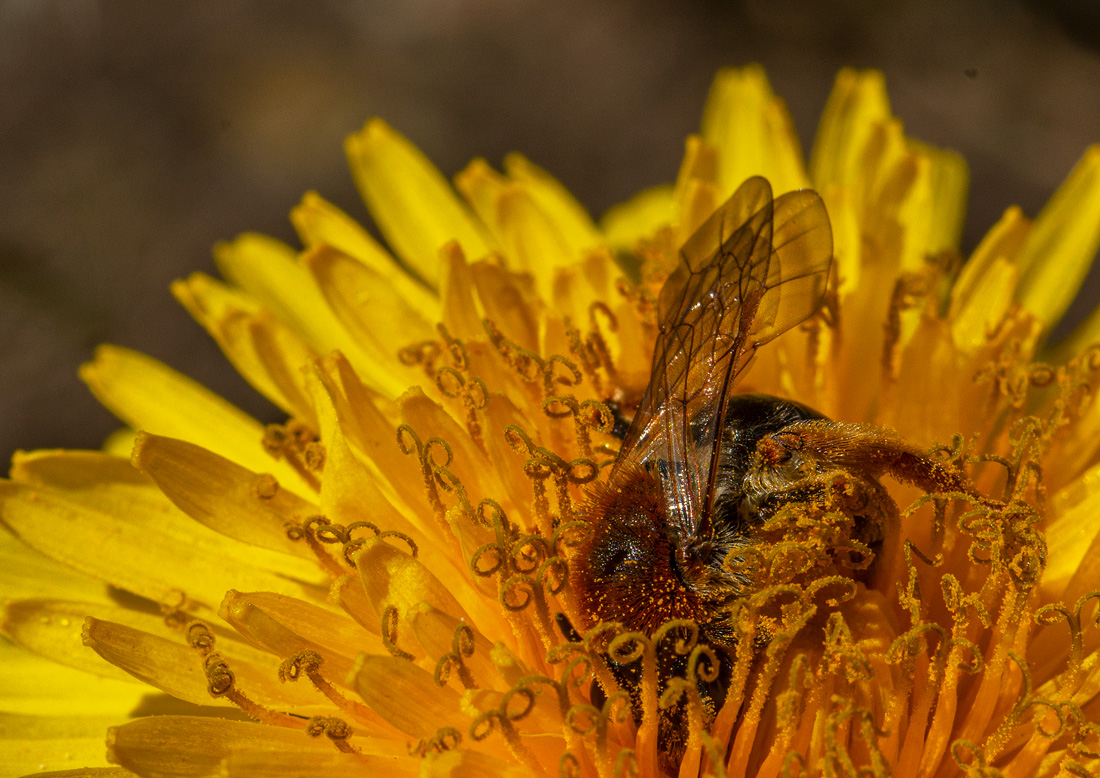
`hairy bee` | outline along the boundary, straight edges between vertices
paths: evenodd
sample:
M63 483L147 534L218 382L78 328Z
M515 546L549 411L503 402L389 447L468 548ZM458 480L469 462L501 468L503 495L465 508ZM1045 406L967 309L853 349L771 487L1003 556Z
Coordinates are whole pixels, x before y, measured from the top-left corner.
M764 540L758 533L764 522L786 505L833 499L838 475L844 480L844 510L850 515L854 545L874 552L897 526L898 509L877 478L886 473L929 490L969 489L962 473L933 460L892 431L868 424L831 421L801 403L765 395L734 393L737 380L757 349L814 314L824 302L833 254L831 225L819 194L805 189L773 198L769 182L757 176L746 181L682 247L682 262L661 290L658 307L659 328L650 381L624 438L608 479L590 489L585 510L592 532L571 562L570 580L586 628L607 621L649 634L668 620L689 619L699 626L699 639L722 656L737 645L729 606L753 591L754 580L730 561ZM662 721L662 750L668 753L676 749L676 721ZM712 705L721 704L722 684L700 690ZM619 682L631 690L633 671L623 670ZM660 674L676 672L676 662L664 661Z

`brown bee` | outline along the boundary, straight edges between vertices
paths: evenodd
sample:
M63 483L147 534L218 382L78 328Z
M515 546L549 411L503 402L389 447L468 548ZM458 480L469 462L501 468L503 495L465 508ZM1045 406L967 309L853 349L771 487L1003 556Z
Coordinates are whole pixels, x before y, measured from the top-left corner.
M571 563L570 580L587 627L612 621L648 634L671 619L690 619L700 627L700 641L723 653L736 645L729 605L753 591L754 583L740 566L728 564L746 548L763 542L758 529L784 505L834 499L839 475L857 546L874 551L897 525L897 507L876 478L886 473L930 491L971 490L961 471L932 460L892 431L872 425L831 421L801 403L759 394L734 394L737 379L757 349L817 312L825 296L832 259L832 230L820 195L805 189L773 198L769 182L759 177L749 179L683 244L682 262L661 291L658 308L659 330L649 384L623 440L608 480L590 490L585 508L592 532ZM630 674L625 669L619 683L630 687Z

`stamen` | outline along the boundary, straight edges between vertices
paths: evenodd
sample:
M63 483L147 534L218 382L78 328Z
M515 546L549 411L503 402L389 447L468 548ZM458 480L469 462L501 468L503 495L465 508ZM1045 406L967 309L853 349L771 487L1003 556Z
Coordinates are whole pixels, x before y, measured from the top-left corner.
M409 749L410 755L423 757L433 753L440 753L456 749L462 742L462 733L453 727L445 727L438 730L430 739L421 739Z
M364 704L349 699L327 681L320 673L320 669L323 664L323 658L316 651L304 650L281 662L278 671L278 676L281 682L293 682L298 680L304 672L314 686L319 691L344 712L363 723L377 725L380 717Z
M400 648L396 645L399 617L397 606L390 605L384 609L381 620L381 637L385 648L395 657L414 661L416 657Z
M476 377L468 378L455 368L443 367L436 373L435 380L437 387L443 395L449 398L461 400L466 412L466 427L471 439L483 454L488 455L483 433L477 412L484 410L488 402L488 391L483 381Z
M426 340L407 346L398 350L398 358L401 363L408 366L420 366L430 379L434 380L436 373L436 365L443 352L443 346L436 340Z
M531 712L535 703L535 694L525 686L512 689L504 695L498 708L485 711L478 715L470 725L469 734L473 741L478 742L485 740L495 729L499 729L504 737L512 756L532 770L540 771L537 761L523 743L513 723L522 720ZM520 698L522 702L518 708L511 705L512 699Z
M314 491L320 492L320 482L316 474L324 466L324 450L316 432L303 423L292 419L285 425L272 424L265 427L261 443L264 449L276 460L286 460Z
M582 772L579 761L573 753L569 750L563 751L559 760L558 774L559 778L581 778Z
M610 695L599 709L589 704L579 704L571 706L566 716L566 725L577 735L583 738L594 737L595 743L597 772L600 778L610 778L615 767L610 758L608 736L611 726L622 726L630 721L629 693L620 690ZM633 749L621 749L629 752L633 755Z
M690 653L684 678L674 677L670 679L659 701L660 710L668 710L683 699L687 712L687 726L688 738L681 762L680 777L685 778L699 775L702 756L702 745L701 736L707 724L708 714L713 712L706 709L699 691L699 682L708 683L715 681L719 675L719 660L714 651L706 645L695 645ZM698 664L701 658L703 662L701 669Z
M180 589L169 589L157 605L163 617L165 625L172 630L179 630L189 623L192 617L188 612L192 606L185 592Z
M566 335L569 345L569 351L577 361L584 376L589 382L598 396L604 396L603 382L597 370L598 364L594 359L594 352L582 342L580 331L574 326L570 318L565 318Z
M607 329L612 332L618 332L618 319L605 302L598 301L591 304L589 308L590 331L586 339L589 353L593 353L607 376L610 384L614 386L619 385L619 375L600 327L600 321L601 315L606 322ZM597 394L602 395L597 386Z
M440 657L437 662L433 678L436 684L441 687L446 685L450 672L455 669L464 688L468 690L477 688L473 677L465 663L465 659L473 656L475 649L473 630L467 624L461 624L456 627L452 640L452 648L451 652Z
M922 274L901 274L896 281L892 293L886 321L881 364L883 386L888 388L896 382L902 334L901 314L914 307L918 299L927 293L927 280Z
M329 738L338 750L344 753L361 753L358 749L351 745L348 741L354 732L347 723L338 717L315 716L309 720L306 726L306 733L311 737L315 738L323 735Z
M253 701L236 688L234 674L230 668L227 660L215 650L215 636L208 626L202 622L194 621L187 625L187 639L190 646L196 649L203 661L203 668L207 678L207 689L212 698L224 697L228 699L250 717L265 724L301 729L301 720L289 715L271 710Z
M286 536L292 540L304 540L325 572L334 580L348 574L319 542L319 537L330 543L339 541L339 535L334 533L333 526L324 515L313 515L303 519L300 524L289 523L286 527Z
M491 343L508 366L518 374L525 383L533 384L541 378L543 374L544 360L537 354L516 344L505 337L490 319L484 319L482 323Z
M615 419L611 410L605 403L589 400L579 403L571 396L553 396L543 401L543 413L552 418L563 418L571 416L574 420L574 431L577 448L585 459L590 460L594 457L591 436L593 431L607 434L612 431Z
M437 523L442 531L442 537L448 538L457 543L452 531L446 520L446 509L439 495L439 484L437 474L449 466L453 458L453 453L449 445L443 440L437 437L430 438L426 443L422 442L418 434L408 424L402 424L397 429L397 442L402 454L416 456L420 465L425 491ZM444 456L442 463L436 461L435 451L441 451Z
M540 582L530 575L512 575L501 583L498 598L501 605L507 612L516 613L525 610L534 602L534 620L536 629L544 646L548 649L555 644L551 623L549 608L545 594L545 581ZM522 599L515 600L522 594Z
M251 484L251 494L257 499L261 501L268 502L274 499L277 495L280 489L280 485L276 478L270 474L258 474Z

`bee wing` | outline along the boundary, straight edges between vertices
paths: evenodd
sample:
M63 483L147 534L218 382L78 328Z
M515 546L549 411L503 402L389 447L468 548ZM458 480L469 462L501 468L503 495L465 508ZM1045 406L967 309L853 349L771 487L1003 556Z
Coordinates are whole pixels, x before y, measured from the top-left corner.
M809 190L790 192L773 201L770 184L760 176L748 179L681 248L683 262L667 281L659 297L659 330L650 382L622 446L616 468L649 464L660 480L670 527L677 527L682 534L708 533L720 435L735 380L756 349L815 313L825 294L832 256L832 233L821 197Z

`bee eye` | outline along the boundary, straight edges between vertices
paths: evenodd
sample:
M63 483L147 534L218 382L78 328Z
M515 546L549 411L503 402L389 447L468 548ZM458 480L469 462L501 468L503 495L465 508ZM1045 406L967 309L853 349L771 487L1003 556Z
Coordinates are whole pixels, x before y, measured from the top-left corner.
M628 557L628 549L619 548L610 557L606 559L603 565L603 572L605 576L611 575L622 568Z
M647 550L637 539L629 536L614 534L607 534L593 551L592 559L597 562L595 566L601 578L605 580L621 580L627 578L643 568L648 556Z

